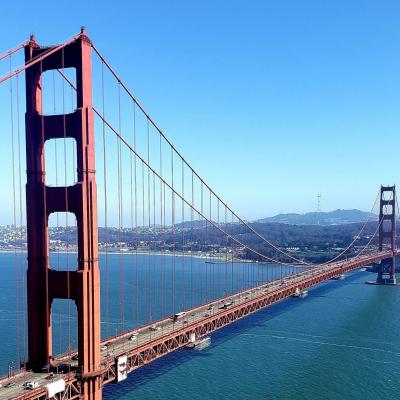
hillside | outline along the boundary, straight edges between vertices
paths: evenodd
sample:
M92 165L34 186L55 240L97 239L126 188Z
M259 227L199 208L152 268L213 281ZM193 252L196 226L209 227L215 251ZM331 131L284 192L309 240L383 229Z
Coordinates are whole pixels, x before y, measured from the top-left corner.
M340 225L352 223L361 223L367 220L371 221L375 221L379 218L377 215L355 209L351 210L341 210L340 209L330 212L312 212L301 214L292 213L284 214L279 214L275 216L261 219L255 222L262 223L275 223L295 225L320 225L325 226L336 225Z

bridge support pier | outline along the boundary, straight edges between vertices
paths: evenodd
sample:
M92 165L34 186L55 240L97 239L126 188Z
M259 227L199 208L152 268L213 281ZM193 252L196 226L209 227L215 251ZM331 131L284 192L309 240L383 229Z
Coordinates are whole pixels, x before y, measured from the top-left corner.
M52 341L51 308L53 300L57 298L74 300L77 306L78 348L78 375L81 379L81 398L85 400L101 400L102 396L100 342L100 275L98 261L97 193L95 175L94 129L92 102L91 44L83 29L81 35L71 42L26 70L26 107L27 199L28 273L27 283L29 367L38 372L47 364L52 364ZM48 223L49 215L56 212L70 212L76 215L78 255L76 271L60 271L52 269L49 262L48 237ZM77 108L73 113L61 115L43 115L42 98L42 74L46 71L73 67L76 71L77 95L76 102ZM46 140L71 138L75 139L77 159L77 181L74 185L53 187L46 185L45 174L46 169L44 149ZM41 47L32 41L25 49L25 57L26 63L53 48Z
M379 229L379 251L382 251L385 244L388 243L392 252L392 257L381 261L378 267L378 275L375 284L384 285L396 285L396 215L396 191L395 186L381 186L380 201L380 209L379 220L380 224Z

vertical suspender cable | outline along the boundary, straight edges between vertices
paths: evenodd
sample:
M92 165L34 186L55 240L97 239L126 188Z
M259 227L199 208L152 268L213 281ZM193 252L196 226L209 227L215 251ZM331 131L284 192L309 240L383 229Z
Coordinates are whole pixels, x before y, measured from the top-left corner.
M190 280L190 306L192 309L193 305L193 293L194 289L193 284L193 255L194 247L193 240L194 242L193 229L193 222L194 214L193 210L194 204L194 175L192 171L191 176L191 197L190 218L190 241L191 245L190 249L191 253L190 266L191 275Z
M201 196L200 203L201 213L201 217L199 218L201 222L201 246L202 256L203 258L204 252L204 228L205 230L204 223L204 205L203 182L201 182L200 188ZM201 295L200 299L201 303L204 303L205 301L203 290L203 263L199 261L200 275L200 293Z
M163 218L162 219L163 244L164 248L164 253L166 249L165 247L166 243L166 188L165 184L162 184L161 188L162 192L162 206L161 204ZM163 281L163 298L162 305L163 315L166 315L167 290L166 278L166 256L162 257L163 263L162 273ZM161 179L160 182L162 182Z
M175 250L176 252L175 223L175 209L174 174L174 163L173 156L174 154L171 148L171 187L172 185L171 195L172 209L171 207L172 217L172 225L173 247L173 286L172 291L173 297L172 302L173 314L177 313L176 312L176 257Z
M55 184L57 187L59 183L58 178L58 144L57 140L54 140L54 160L55 180ZM63 344L62 335L62 314L60 309L58 313L59 338L59 354L61 354L63 349L62 348L62 342ZM52 74L53 96L53 114L56 115L56 92L55 73L54 69ZM56 249L57 255L57 270L60 271L60 249L58 244ZM59 231L60 224L59 217L59 213L56 213L56 220L57 234Z
M233 293L234 289L234 271L233 266L235 250L235 243L233 243L231 255L231 294ZM232 227L234 224L234 216L232 212L231 214L231 221Z
M133 249L134 225L134 205L133 200L134 202L133 187L133 160L134 156L132 152L129 152L130 170L130 248ZM134 303L135 295L135 258L132 253L131 258L131 275L132 279L131 294L131 308L132 328L135 320L135 307ZM133 105L133 124L132 141L132 145L134 142L135 120L135 105Z
M17 120L17 130L18 152L18 164L19 208L19 227L21 234L21 241L25 239L23 235L24 225L24 220L22 198L22 188L21 145L20 115L19 83L19 75L16 75L16 98ZM23 340L23 360L24 368L26 361L27 353L26 340L27 342L26 331L26 303L24 295L26 293L25 288L25 265L24 261L22 244L21 242L20 250L20 264L21 284L22 320L22 328L23 332L22 336Z
M118 205L119 217L119 238L120 250L122 245L123 221L123 197L122 174L122 144L120 139L118 138L117 142L118 166L118 199L119 207ZM124 263L121 251L119 253L119 279L120 301L120 331L123 332L124 330ZM121 124L121 87L118 81L118 117L119 131L121 132L122 127Z
M160 254L162 254L164 249L163 242L162 243L163 237L163 211L162 206L163 202L162 195L162 183L161 179L158 179L159 183L159 203L160 201L159 216L160 220L159 225L159 229L157 229L157 233L156 238L158 239L159 247ZM160 276L160 281L159 285L158 290L160 294L160 303L159 307L158 307L160 311L162 316L164 316L164 260L163 262L164 257L161 256L159 264L160 266L159 272ZM159 146L159 166L160 176L162 176L162 143L160 135L158 144Z
M153 268L152 272L153 294L153 307L154 305L153 313L159 312L158 311L158 309L156 301L157 300L156 279L156 269L157 257L153 256L152 257L152 262ZM156 204L155 183L155 175L154 170L152 175L153 183L153 188L152 193L153 191L153 227L152 236L152 240L156 241L156 223L155 219L156 209Z
M148 279L147 286L148 290L149 320L151 321L153 320L152 311L152 288L151 281L152 283L151 268L151 222L151 199L150 176L150 169L146 167L147 187L147 232L148 237L147 246L147 273ZM146 122L147 126L146 125L147 159L147 164L150 165L150 141L149 122L147 118Z
M138 326L139 322L139 307L138 303L139 297L139 279L138 267L139 269L138 262L138 253L137 251L138 241L136 241L135 250L135 274L136 288L135 293L135 301L136 313L135 311L136 318L135 325ZM138 224L138 199L137 176L137 160L135 154L134 161L134 202L135 206L134 213L134 217L135 235L137 234ZM134 103L133 110L133 120L134 124L133 139L133 147L136 151L136 107Z
M183 198L184 200L185 193L184 195L185 190L184 179L184 163L182 162L182 197L181 206L182 210L182 225L181 229L182 239L182 252L181 256L182 264L181 262L182 268L182 301L181 310L183 310L187 307L185 302L186 298L185 293L186 288L185 281L186 277L185 272L185 228L185 204Z
M214 295L214 278L213 276L214 264L212 263L212 258L211 259L210 257L211 262L209 263L210 269L209 273L210 285L210 299L212 299ZM209 218L211 222L212 220L212 194L210 190L209 192ZM213 228L210 223L210 234L214 233L213 232ZM212 249L211 247L210 251L211 257L212 257L211 251ZM212 243L211 240L210 243Z
M165 250L164 240L165 230L163 216L163 184L161 179L159 179L160 185L160 235L159 234L160 240L160 251L162 255ZM161 315L164 316L165 314L165 290L166 292L165 283L165 256L161 256L160 264L161 280L160 288L161 296ZM159 135L159 162L160 176L163 177L162 152L162 139Z
M228 275L227 277L228 271L228 251L230 242L228 236L226 238L226 242L225 261L224 288L224 296L226 296L228 292L227 291L227 285ZM225 230L229 229L228 228L227 219L227 207L226 205L224 206L225 212Z
M13 104L14 100L13 91L13 86L12 79L10 79L10 112L11 134L11 150L12 172L12 182L13 204L13 225L12 229L14 232L14 256L15 278L15 285L16 329L16 357L18 362L18 366L20 366L20 340L19 323L20 325L19 316L19 290L18 271L17 248L17 240L16 242L17 234L16 205L16 188L15 165L15 159L14 116L14 108ZM10 54L9 60L10 68L10 73L12 69L12 58Z
M68 188L67 155L67 142L66 119L65 92L65 80L62 81L62 103L63 125L63 134L64 144L63 148L64 160L64 192L66 208L65 220L67 235L67 250L66 254L67 282L67 296L68 300L72 299L71 298L70 289L70 279L69 256L69 245L70 241L69 238L70 234L69 229L69 219ZM72 349L71 342L71 302L72 301L68 301L68 353L70 354ZM63 74L65 73L64 69L65 61L64 47L61 52L62 60L62 70Z
M108 245L109 247L108 238L108 212L107 189L107 157L106 148L107 150L106 141L106 126L104 120L102 122L102 133L103 155L103 175L104 197L104 239L105 261L105 320L106 324L105 329L105 335L108 339L109 335L109 264ZM105 115L105 95L104 72L104 64L102 61L101 75L102 89L101 87L102 95L102 111L104 117Z
M142 164L141 173L141 181L142 191L141 189L142 195L142 232L145 226L145 197L144 176L144 161L142 161L141 166ZM145 315L144 313L146 319L148 314L148 312L147 314L148 308L147 310L148 304L148 293L146 283L146 274L144 269L141 273L143 277L144 288L146 291L143 297L144 301L143 308L146 312Z

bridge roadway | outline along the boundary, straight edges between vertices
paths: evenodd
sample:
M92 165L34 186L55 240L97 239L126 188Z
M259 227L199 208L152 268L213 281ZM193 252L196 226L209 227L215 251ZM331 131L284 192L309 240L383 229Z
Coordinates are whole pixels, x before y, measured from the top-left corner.
M385 251L317 267L310 268L296 274L264 284L192 309L186 312L185 316L176 321L169 317L154 323L142 327L134 331L130 331L102 342L102 361L101 372L103 384L118 381L116 369L119 357L126 355L127 359L126 368L128 373L169 353L187 345L195 334L196 340L237 320L277 302L294 295L297 291L304 291L320 283L339 276L344 273L390 257L393 253ZM29 400L46 398L46 384L62 378L66 381L66 390L57 398L68 399L78 399L80 394L79 378L84 379L80 374L77 368L77 362L72 355L57 357L55 363L63 372L52 375L48 373L33 373L25 370L11 378L0 379L0 399L8 399ZM30 381L36 381L39 385L38 389L28 390L24 384ZM230 306L224 307L226 302L232 302Z

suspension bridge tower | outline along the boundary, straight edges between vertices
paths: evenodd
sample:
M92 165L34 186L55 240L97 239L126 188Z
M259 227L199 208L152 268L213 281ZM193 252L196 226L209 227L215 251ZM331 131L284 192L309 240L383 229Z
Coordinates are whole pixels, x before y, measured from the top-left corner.
M396 190L395 186L381 186L380 196L379 233L379 251L383 251L386 247L390 247L392 253L392 257L381 261L378 267L378 274L376 282L378 284L385 284L396 285L396 205Z
M27 208L28 262L28 290L27 294L28 316L29 367L38 372L52 361L52 341L51 308L54 299L74 299L77 308L78 344L78 370L81 381L81 395L84 400L101 400L100 319L100 276L98 262L98 242L97 197L95 175L94 130L92 100L91 43L83 28L80 34L61 48L41 47L32 39L25 49L25 59L27 63L44 55L43 60L34 64L26 70L26 134L27 180L26 192ZM49 215L56 212L71 212L76 216L77 224L78 260L75 271L57 271L51 268L49 261L48 238L48 223ZM43 109L42 74L47 70L61 70L65 68L74 68L76 72L77 96L76 100L77 108L73 113L61 115L43 115ZM71 186L57 187L46 186L45 174L46 170L44 148L46 140L63 138L75 138L77 161L77 183Z

